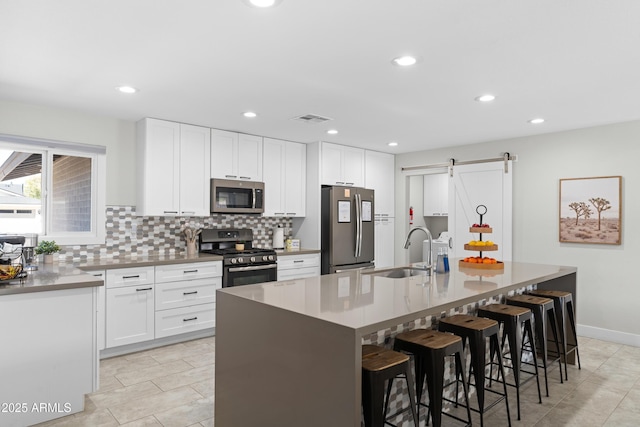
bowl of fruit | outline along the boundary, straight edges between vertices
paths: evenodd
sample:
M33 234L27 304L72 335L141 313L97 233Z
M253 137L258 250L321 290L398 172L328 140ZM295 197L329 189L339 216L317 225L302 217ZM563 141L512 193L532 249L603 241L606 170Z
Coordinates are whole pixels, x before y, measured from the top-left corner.
M0 281L12 280L19 276L22 272L22 264L14 265L8 265L0 264Z

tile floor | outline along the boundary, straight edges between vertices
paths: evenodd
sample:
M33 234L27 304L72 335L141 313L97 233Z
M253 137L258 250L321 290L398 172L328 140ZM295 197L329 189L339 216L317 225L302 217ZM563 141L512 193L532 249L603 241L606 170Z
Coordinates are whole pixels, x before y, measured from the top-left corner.
M99 392L87 396L84 412L41 424L40 426L182 426L213 426L214 376L215 338L205 338L123 356L102 360L100 372L101 387ZM515 393L510 389L512 420L513 426L582 426L640 426L640 348L633 347L585 338L579 338L582 370L569 366L569 382L560 383L557 365L549 374L550 397L545 397L543 379L543 403L539 405L535 381L528 381L521 394L522 421L516 421ZM504 404L500 404L490 410L485 417L485 427L507 426ZM474 414L474 425L479 425L478 417ZM460 425L460 423L450 423L446 425Z

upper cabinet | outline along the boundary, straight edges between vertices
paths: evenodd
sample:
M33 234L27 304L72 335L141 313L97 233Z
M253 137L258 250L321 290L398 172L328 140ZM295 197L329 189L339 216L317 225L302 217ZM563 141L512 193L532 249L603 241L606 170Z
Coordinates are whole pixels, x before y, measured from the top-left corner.
M448 216L448 175L445 173L440 173L438 174L430 174L424 176L424 207L423 216Z
M326 185L340 185L360 187L365 187L365 150L341 145L323 142L321 148L321 184Z
M277 216L300 217L305 216L306 194L306 144L291 142L268 138L264 138L263 153L263 175L265 186L265 216Z
M365 182L364 186L369 189L373 189L375 193L376 202L374 206L376 216L394 217L394 212L395 168L395 156L391 154L367 150L365 152Z
M242 180L259 181L263 180L262 162L263 142L263 138L259 136L244 134L233 132L211 129L211 169L210 174L211 178L234 179Z
M138 158L137 179L137 214L149 216L177 215L204 216L209 215L209 184L207 178L210 167L210 128L201 127L148 118L137 122L137 154Z

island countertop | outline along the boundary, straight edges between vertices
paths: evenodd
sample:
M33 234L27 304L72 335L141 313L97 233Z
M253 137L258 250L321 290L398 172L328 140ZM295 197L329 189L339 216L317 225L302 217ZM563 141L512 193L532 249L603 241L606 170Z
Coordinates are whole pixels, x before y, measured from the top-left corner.
M263 283L258 285L223 288L218 291L282 309L287 310L354 329L361 333L371 332L383 328L493 296L506 293L511 290L546 281L576 272L575 267L523 263L504 262L504 270L489 270L460 268L454 263L449 273L428 275L423 273L403 278L389 278L379 274L393 269L382 269L347 272L296 280ZM411 267L421 267L420 263Z
M449 273L430 276L423 274L397 278L385 277L385 269L359 272L355 271L309 278L219 289L216 295L215 425L304 425L308 427L323 427L331 425L361 427L362 344L371 343L381 345L402 331L417 328L431 327L440 317L459 312L475 312L474 307L501 300L511 292L523 292L527 288L568 290L576 296L577 268L506 261L503 271L460 268L456 261Z

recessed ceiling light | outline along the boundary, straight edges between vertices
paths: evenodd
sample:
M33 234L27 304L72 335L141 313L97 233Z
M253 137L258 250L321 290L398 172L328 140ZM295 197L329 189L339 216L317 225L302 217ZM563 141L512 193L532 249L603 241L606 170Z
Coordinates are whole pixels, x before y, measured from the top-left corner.
M545 120L542 118L533 118L535 119L530 119L528 122L532 124L540 124L544 122Z
M397 57L392 60L392 62L396 65L406 67L404 66L409 66L413 65L417 63L417 58L416 58L412 56L404 55L406 56Z
M139 90L135 88L130 86L122 86L115 88L122 93L131 94L135 93Z
M248 111L243 113L243 116L249 118L254 118L258 115L256 113L251 111Z
M338 134L338 131L334 129L331 129L327 131L327 134L333 135Z
M390 143L389 141L388 146L393 147L397 146L398 144L397 142L393 141L391 142Z
M248 5L252 7L259 8L267 8L275 6L281 2L283 0L244 0L244 2Z
M485 94L475 98L476 101L481 102L490 102L494 100L495 100L496 97L493 95L489 94Z

